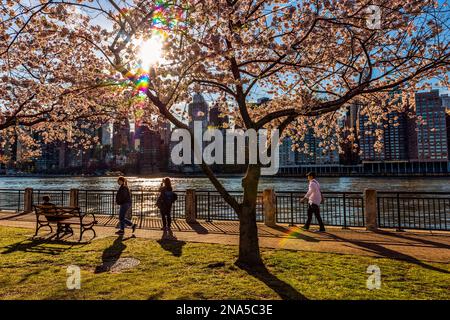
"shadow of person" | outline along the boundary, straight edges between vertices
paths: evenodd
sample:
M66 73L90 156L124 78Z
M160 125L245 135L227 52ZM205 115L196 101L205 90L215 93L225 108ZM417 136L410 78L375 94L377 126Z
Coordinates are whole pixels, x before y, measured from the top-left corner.
M123 242L129 239L134 237L133 236L129 238L124 239L123 235L119 235L114 241L111 245L103 251L102 258L102 264L96 267L94 273L100 273L109 271L111 268L118 260L127 246Z
M164 231L161 239L157 241L162 248L167 251L171 252L174 256L179 257L182 255L182 247L187 243L184 241L180 241L174 236L172 231L170 229L169 231L165 230Z
M289 284L281 280L274 275L264 266L252 267L242 264L236 263L235 265L249 274L262 282L277 293L281 299L286 300L309 300Z

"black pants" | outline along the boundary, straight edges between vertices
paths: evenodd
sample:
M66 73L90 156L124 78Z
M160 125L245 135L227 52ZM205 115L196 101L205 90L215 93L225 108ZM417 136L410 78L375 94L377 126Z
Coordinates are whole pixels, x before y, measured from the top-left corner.
M170 228L171 226L171 210L169 209L162 209L161 212L162 221L164 229L165 228Z
M307 221L304 228L309 229L310 223L311 225L312 215L314 214L317 220L320 227L320 230L325 230L325 227L323 223L322 219L320 215L320 209L318 205L314 204L310 204L308 208L307 215Z

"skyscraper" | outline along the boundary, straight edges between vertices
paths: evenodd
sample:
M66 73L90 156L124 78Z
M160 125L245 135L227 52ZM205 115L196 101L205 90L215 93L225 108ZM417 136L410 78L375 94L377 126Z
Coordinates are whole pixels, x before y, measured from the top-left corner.
M417 138L417 159L423 161L448 161L448 147L446 121L446 113L445 106L448 102L447 96L441 97L439 94L439 90L432 90L428 92L417 93L415 98L416 106L416 116L420 117L423 121L423 123L418 125Z
M221 111L219 107L218 106L214 106L210 108L209 113L209 120L208 122L210 127L221 129L225 128L228 126L229 122L229 118L227 115L223 116L221 116Z
M149 174L161 171L160 170L161 162L162 159L161 154L161 148L162 144L161 135L157 130L151 130L148 126L144 125L138 127L136 131L136 139L139 139L140 154L139 161L139 173L144 174Z
M189 119L190 117L189 125L190 129L194 129L193 128L194 121L201 121L202 123L202 129L206 129L208 125L208 105L204 98L200 93L196 93L193 97L193 102L188 105L188 109Z

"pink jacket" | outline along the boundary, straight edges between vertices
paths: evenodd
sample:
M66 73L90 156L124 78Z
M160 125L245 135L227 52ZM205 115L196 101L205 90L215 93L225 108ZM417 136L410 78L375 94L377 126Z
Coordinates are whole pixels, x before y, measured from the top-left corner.
M318 180L312 179L309 184L309 188L307 193L304 198L308 198L309 202L309 204L313 204L320 205L322 197L320 189L320 184L316 181Z

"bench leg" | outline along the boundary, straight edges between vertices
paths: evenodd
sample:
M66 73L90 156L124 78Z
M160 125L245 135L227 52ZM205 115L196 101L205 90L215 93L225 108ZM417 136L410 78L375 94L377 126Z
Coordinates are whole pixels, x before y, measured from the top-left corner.
M87 228L86 228L82 226L80 228L80 235L79 242L81 242L83 234L84 234L84 232L91 230L94 234L94 239L96 236L96 232L94 228L92 227L94 226Z
M47 226L50 228L50 233L53 233L53 229L51 225L49 224L44 224L37 222L36 224L36 228L35 233L33 237L33 238L37 236L40 229Z
M57 235L57 240L60 240L61 226L61 224L59 223L57 223L57 233L56 231Z

